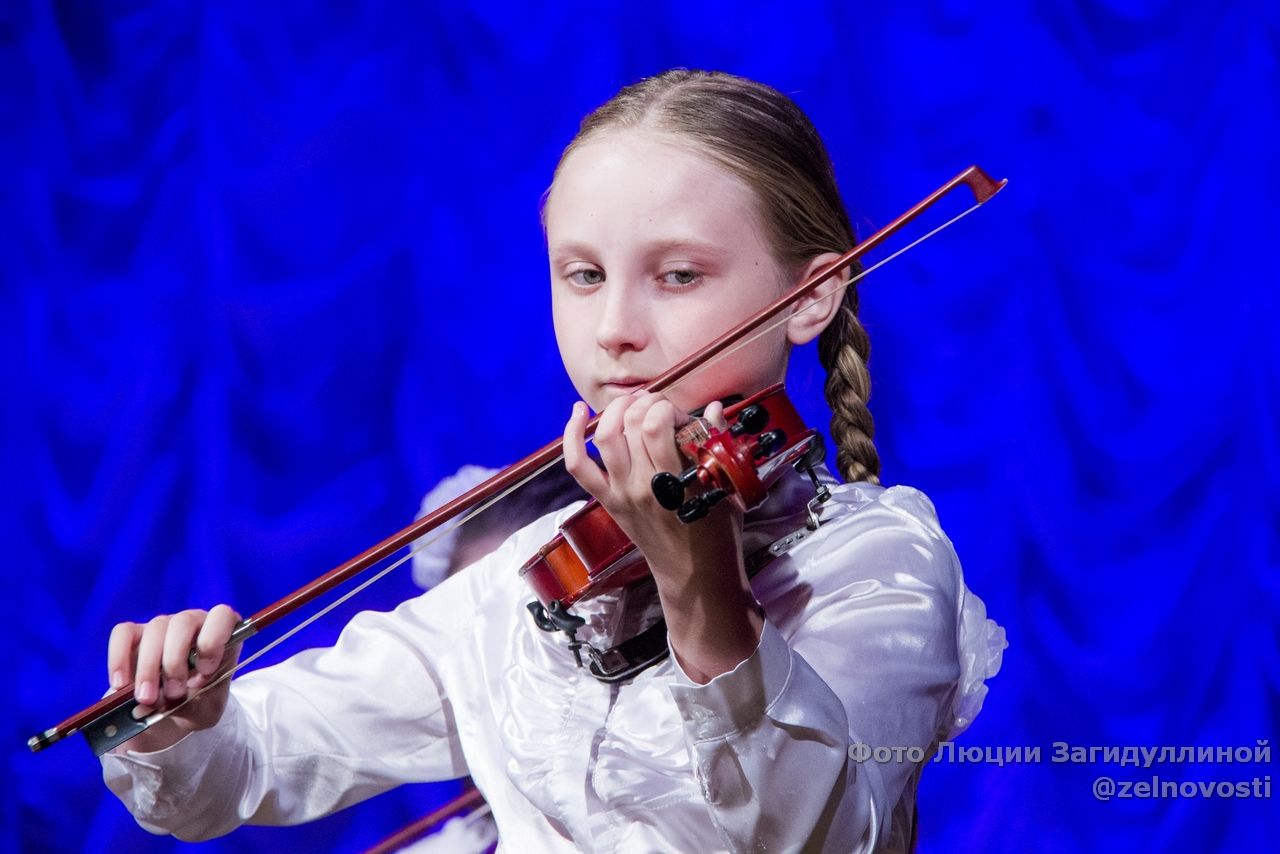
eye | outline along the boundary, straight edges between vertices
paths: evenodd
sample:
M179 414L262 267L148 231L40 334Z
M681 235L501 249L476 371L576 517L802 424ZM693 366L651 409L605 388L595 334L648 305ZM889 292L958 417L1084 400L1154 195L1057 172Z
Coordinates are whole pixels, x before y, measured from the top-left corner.
M605 278L603 271L592 268L583 268L569 272L567 277L571 282L580 287L593 287L604 282Z
M664 273L661 278L664 283L670 286L681 288L690 286L694 284L701 278L701 274L694 270L690 269L676 269Z

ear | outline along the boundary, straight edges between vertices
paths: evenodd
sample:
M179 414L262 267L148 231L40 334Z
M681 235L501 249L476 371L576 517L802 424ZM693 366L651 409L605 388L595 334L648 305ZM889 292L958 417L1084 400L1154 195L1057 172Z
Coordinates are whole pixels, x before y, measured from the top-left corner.
M847 266L823 282L809 295L797 303L786 325L788 341L794 345L804 344L816 338L833 320L843 300L843 284L848 280L850 273ZM827 253L816 257L805 267L796 284L802 283L829 266L841 256L836 253Z

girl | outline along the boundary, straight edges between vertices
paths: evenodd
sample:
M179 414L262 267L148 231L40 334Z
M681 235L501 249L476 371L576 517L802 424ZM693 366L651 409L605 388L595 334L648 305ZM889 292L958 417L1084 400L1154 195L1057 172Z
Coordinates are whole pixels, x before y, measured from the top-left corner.
M103 760L107 782L146 828L194 840L226 833L241 823L292 823L323 815L401 783L472 776L493 809L502 837L530 850L907 850L915 843L915 789L927 755L970 723L999 664L1003 633L964 585L957 560L927 498L910 488L880 488L868 398L867 337L858 320L856 290L829 283L767 335L663 395L643 393L642 386L687 354L819 270L856 242L823 145L807 118L788 98L763 85L723 74L672 71L626 88L586 119L560 161L544 204L556 336L566 369L581 397L564 431L565 466L637 544L651 567L672 655L629 680L605 685L575 666L561 636L536 629L524 607L531 597L515 570L552 536L577 503L526 526L472 567L393 612L358 615L332 649L310 651L212 690ZM682 469L673 434L694 407L782 381L790 347L817 339L843 484L822 473L833 489L815 532L749 579L742 557L803 526L810 489L798 475L777 485L764 505L743 518L726 502L688 526L657 505L649 485L654 473ZM143 715L200 689L235 651L223 652L237 614L220 606L115 628L108 653L112 685L135 683ZM580 603L583 641L608 643L649 604L619 592ZM603 414L594 439L602 467L586 454L587 406ZM704 415L718 422L722 407L712 402Z

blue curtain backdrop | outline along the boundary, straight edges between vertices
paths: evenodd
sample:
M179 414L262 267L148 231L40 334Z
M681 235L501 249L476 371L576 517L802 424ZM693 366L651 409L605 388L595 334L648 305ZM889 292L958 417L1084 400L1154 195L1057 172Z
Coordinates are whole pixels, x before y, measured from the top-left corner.
M1053 746L1252 748L1279 738L1280 375L1274 247L1280 191L1280 5L1258 0L1227 4L1128 2L965 4L731 3L431 4L388 3L6 3L0 13L4 541L11 546L3 602L8 651L2 849L30 851L171 851L183 845L142 832L101 784L97 762L80 742L28 755L24 738L85 705L103 690L106 639L114 622L225 600L249 613L408 522L424 490L465 462L509 463L558 433L573 399L552 342L537 201L578 119L624 83L672 66L713 67L753 76L791 93L823 129L862 231L883 223L972 161L1011 181L994 203L868 281L863 292L886 481L916 485L933 496L974 587L1009 633L1005 665L963 747L1041 748L1040 762L935 762L921 788L922 851L1258 850L1280 835L1275 798L1094 799L1092 780L1250 781L1275 767L1249 762L1160 762L1148 768L1108 759L1055 764ZM377 840L454 792L444 784L400 790L305 828L245 829L203 851L354 850ZM811 355L798 359L793 386L820 422L820 382ZM385 608L414 592L407 572L359 600L358 607ZM341 617L305 635L309 646L335 637Z

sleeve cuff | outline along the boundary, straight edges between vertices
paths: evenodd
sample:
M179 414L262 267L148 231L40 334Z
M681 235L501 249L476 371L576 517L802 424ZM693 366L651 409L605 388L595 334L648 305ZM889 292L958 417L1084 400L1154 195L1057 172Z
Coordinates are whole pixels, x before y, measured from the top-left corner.
M704 685L695 684L682 669L674 653L671 657L676 677L669 689L688 733L697 741L720 739L732 733L750 728L759 721L784 691L791 677L792 651L776 628L766 619L756 651L732 670L717 676Z
M169 824L183 817L183 812L212 763L222 758L228 742L234 742L242 723L238 704L233 700L228 703L219 724L208 729L191 732L173 745L155 752L143 752L126 749L101 756L104 778L107 784L130 808L142 826L153 832L170 832Z

